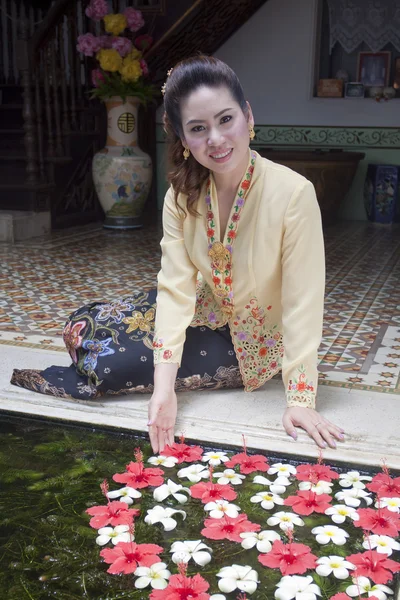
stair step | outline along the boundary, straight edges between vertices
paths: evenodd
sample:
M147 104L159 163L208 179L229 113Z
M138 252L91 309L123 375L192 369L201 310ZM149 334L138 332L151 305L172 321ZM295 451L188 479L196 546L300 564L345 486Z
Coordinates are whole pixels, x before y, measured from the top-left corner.
M50 211L40 212L17 210L8 211L0 210L0 242L5 242L12 243L28 239L49 233L51 226L51 218Z

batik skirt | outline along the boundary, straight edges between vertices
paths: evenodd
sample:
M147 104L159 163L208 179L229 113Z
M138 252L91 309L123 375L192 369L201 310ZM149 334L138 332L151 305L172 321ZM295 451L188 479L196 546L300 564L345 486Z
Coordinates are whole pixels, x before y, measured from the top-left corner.
M34 370L14 370L10 383L30 390L63 398L95 399L108 395L112 396L137 392L148 393L153 392L153 352L152 348L156 307L156 290L151 290L111 302L97 302L83 306L70 315L64 329L64 340L73 362L70 366L51 366L42 371ZM242 381L228 326L213 330L207 327L191 327L187 329L181 365L177 372L176 391L197 390L244 387Z

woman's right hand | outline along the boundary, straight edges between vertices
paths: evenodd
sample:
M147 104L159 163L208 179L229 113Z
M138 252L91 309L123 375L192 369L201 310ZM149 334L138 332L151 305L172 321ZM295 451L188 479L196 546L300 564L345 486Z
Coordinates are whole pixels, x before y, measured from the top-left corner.
M174 442L174 429L177 413L177 398L174 389L163 389L162 391L155 390L150 400L148 410L148 422L150 441L154 454L161 453L166 445L172 445Z

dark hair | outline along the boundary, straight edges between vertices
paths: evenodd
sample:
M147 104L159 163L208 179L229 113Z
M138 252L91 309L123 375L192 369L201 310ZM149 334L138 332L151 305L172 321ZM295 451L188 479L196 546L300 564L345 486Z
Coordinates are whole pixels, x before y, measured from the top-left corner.
M165 84L164 105L164 129L167 134L168 152L168 181L173 187L175 194L175 201L179 209L178 198L179 193L187 194L187 209L192 216L198 214L194 206L198 199L202 185L210 172L190 155L188 160L184 160L181 138L184 137L181 118L181 102L200 86L204 86L216 88L224 86L228 88L232 96L242 109L243 113L247 114L247 106L242 87L237 76L231 68L222 61L211 56L199 55L181 61L174 67Z

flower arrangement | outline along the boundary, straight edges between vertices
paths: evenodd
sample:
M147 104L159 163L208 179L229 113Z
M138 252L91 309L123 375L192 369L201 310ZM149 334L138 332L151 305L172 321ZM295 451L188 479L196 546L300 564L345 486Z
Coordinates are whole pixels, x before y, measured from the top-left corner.
M104 100L113 96L119 96L124 100L129 96L136 96L143 104L152 99L155 93L155 89L148 80L149 70L143 54L153 43L152 36L145 34L133 37L144 25L144 20L141 12L131 7L126 8L123 13L115 14L110 12L107 0L91 0L86 9L86 16L95 21L103 23L103 34L97 36L90 33L83 34L78 37L77 50L88 57L94 57L98 62L98 66L92 70L91 78L94 88L91 93L91 97L97 97Z
M248 454L245 443L243 452L233 455L226 452L204 452L202 447L187 445L182 437L180 442L166 447L161 455L148 458L149 467L145 467L143 453L137 449L125 472L113 475L113 480L125 486L111 492L106 481L100 486L108 504L93 506L85 511L91 516L90 525L99 531L95 542L104 548L99 552L110 574L123 574L132 577L132 588L147 590L149 600L245 600L249 597L282 600L347 600L365 598L387 600L395 593L389 584L400 570L398 537L400 528L400 477L392 478L387 469L371 478L353 470L341 473L322 463L322 455L317 464L294 465L280 462L270 465L265 456Z

